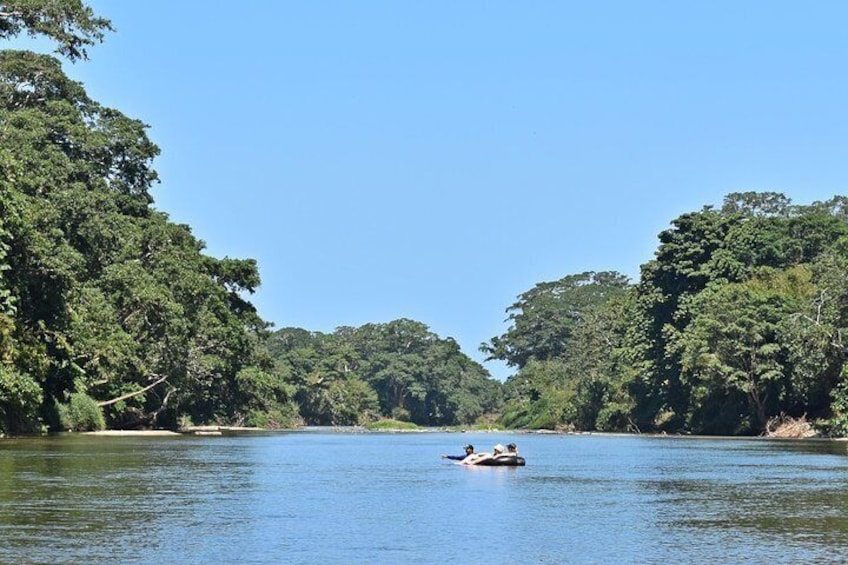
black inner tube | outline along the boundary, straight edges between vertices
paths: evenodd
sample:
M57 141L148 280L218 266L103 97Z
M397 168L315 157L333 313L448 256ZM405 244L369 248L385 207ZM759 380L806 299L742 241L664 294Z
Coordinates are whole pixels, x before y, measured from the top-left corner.
M525 466L525 458L518 456L498 456L498 457L480 462L478 465L485 466Z

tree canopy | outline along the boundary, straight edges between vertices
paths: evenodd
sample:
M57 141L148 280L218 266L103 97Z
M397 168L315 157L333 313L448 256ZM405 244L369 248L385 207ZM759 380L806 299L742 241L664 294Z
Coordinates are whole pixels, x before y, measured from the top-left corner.
M86 47L91 46L103 40L104 32L112 30L110 21L104 18L96 17L91 8L83 4L82 0L3 0L0 4L0 39L10 39L24 32L31 36L44 36L56 42L58 52L72 61L87 57Z
M0 51L0 430L17 433L46 425L56 428L79 427L68 408L71 397L84 395L103 411L110 426L166 425L181 417L203 421L247 421L255 408L285 412L289 399L282 383L268 384L272 364L260 345L266 326L246 298L260 283L256 261L208 257L188 226L176 224L152 207L151 186L159 179L151 163L160 150L148 138L145 124L90 99L82 85L67 78L58 59L31 51ZM77 1L29 1L0 3L0 33L5 38L21 32L44 34L58 42L60 51L73 60L85 56L84 47L101 38L109 25Z
M504 421L519 425L609 430L640 430L727 434L761 433L775 417L815 418L821 426L839 435L846 432L845 364L846 278L848 235L844 197L797 207L782 193L730 193L720 209L709 208L679 216L660 235L656 257L642 266L640 281L629 287L620 276L607 277L615 283L610 290L586 273L535 286L507 310L513 324L505 334L482 346L493 358L504 359L519 370L508 382Z
M367 324L358 328L343 327L330 334L315 333L297 328L286 328L274 333L269 342L269 348L278 363L278 369L295 388L295 397L305 421L310 424L337 425L361 424L376 418L392 418L430 426L473 423L480 417L499 408L500 386L483 367L462 353L455 340L439 338L422 323L406 319L401 319L383 324Z

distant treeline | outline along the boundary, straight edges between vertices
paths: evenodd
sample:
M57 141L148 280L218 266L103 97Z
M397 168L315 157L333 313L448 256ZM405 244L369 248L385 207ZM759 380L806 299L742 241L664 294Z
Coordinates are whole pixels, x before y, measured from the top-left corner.
M638 284L615 272L582 273L534 286L507 309L510 329L481 346L490 358L506 361L516 372L503 384L494 380L450 338L442 339L419 322L404 319L321 333L291 327L272 332L247 298L261 282L253 259L211 258L187 226L173 223L153 206L150 190L157 177L151 163L160 150L148 139L145 124L89 99L82 85L67 78L58 58L26 51L0 51L0 433L109 427L173 427L189 423L219 423L285 427L306 424L351 425L389 417L422 425L494 424L517 427L739 434L760 433L772 417L809 417L834 434L846 434L848 397L843 330L848 322L848 199L843 197L799 207L777 192L729 194L720 209L708 208L676 218L661 236L655 259L643 265ZM78 0L7 0L0 2L0 39L27 33L49 37L72 63L111 26Z
M388 417L421 425L433 426L471 423L498 410L502 396L501 384L490 378L486 370L463 353L453 339L441 339L420 322L403 319L384 324L367 324L358 328L341 327L331 334L311 333L303 329L287 328L274 333L267 345L277 364L277 374L290 388L290 398L294 399L300 418L307 423L322 425L353 425Z

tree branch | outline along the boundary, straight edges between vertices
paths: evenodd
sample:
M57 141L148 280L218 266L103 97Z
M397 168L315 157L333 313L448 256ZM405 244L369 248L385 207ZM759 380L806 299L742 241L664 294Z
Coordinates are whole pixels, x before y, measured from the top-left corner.
M110 400L98 402L97 405L102 407L114 404L120 401L125 400L144 393L153 388L159 384L167 380L168 376L164 376L147 386L138 391L132 392Z
M172 394L179 390L175 388L171 388L166 394L159 408L158 408L150 414L149 418L150 424L155 424L157 420L160 413L164 411L167 407L168 402Z

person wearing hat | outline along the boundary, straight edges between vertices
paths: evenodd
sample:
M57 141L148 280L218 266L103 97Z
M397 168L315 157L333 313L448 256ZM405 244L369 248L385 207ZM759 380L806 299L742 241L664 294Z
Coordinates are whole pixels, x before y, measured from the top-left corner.
M510 443L506 446L507 450L505 454L502 455L507 456L517 457L518 455L517 445L514 443Z
M496 444L493 448L493 453L472 454L461 461L462 464L467 465L477 465L484 461L495 458L504 453L504 447L500 444Z
M441 455L441 459L448 459L457 461L461 461L474 453L474 446L468 443L464 448L466 454L460 455Z

